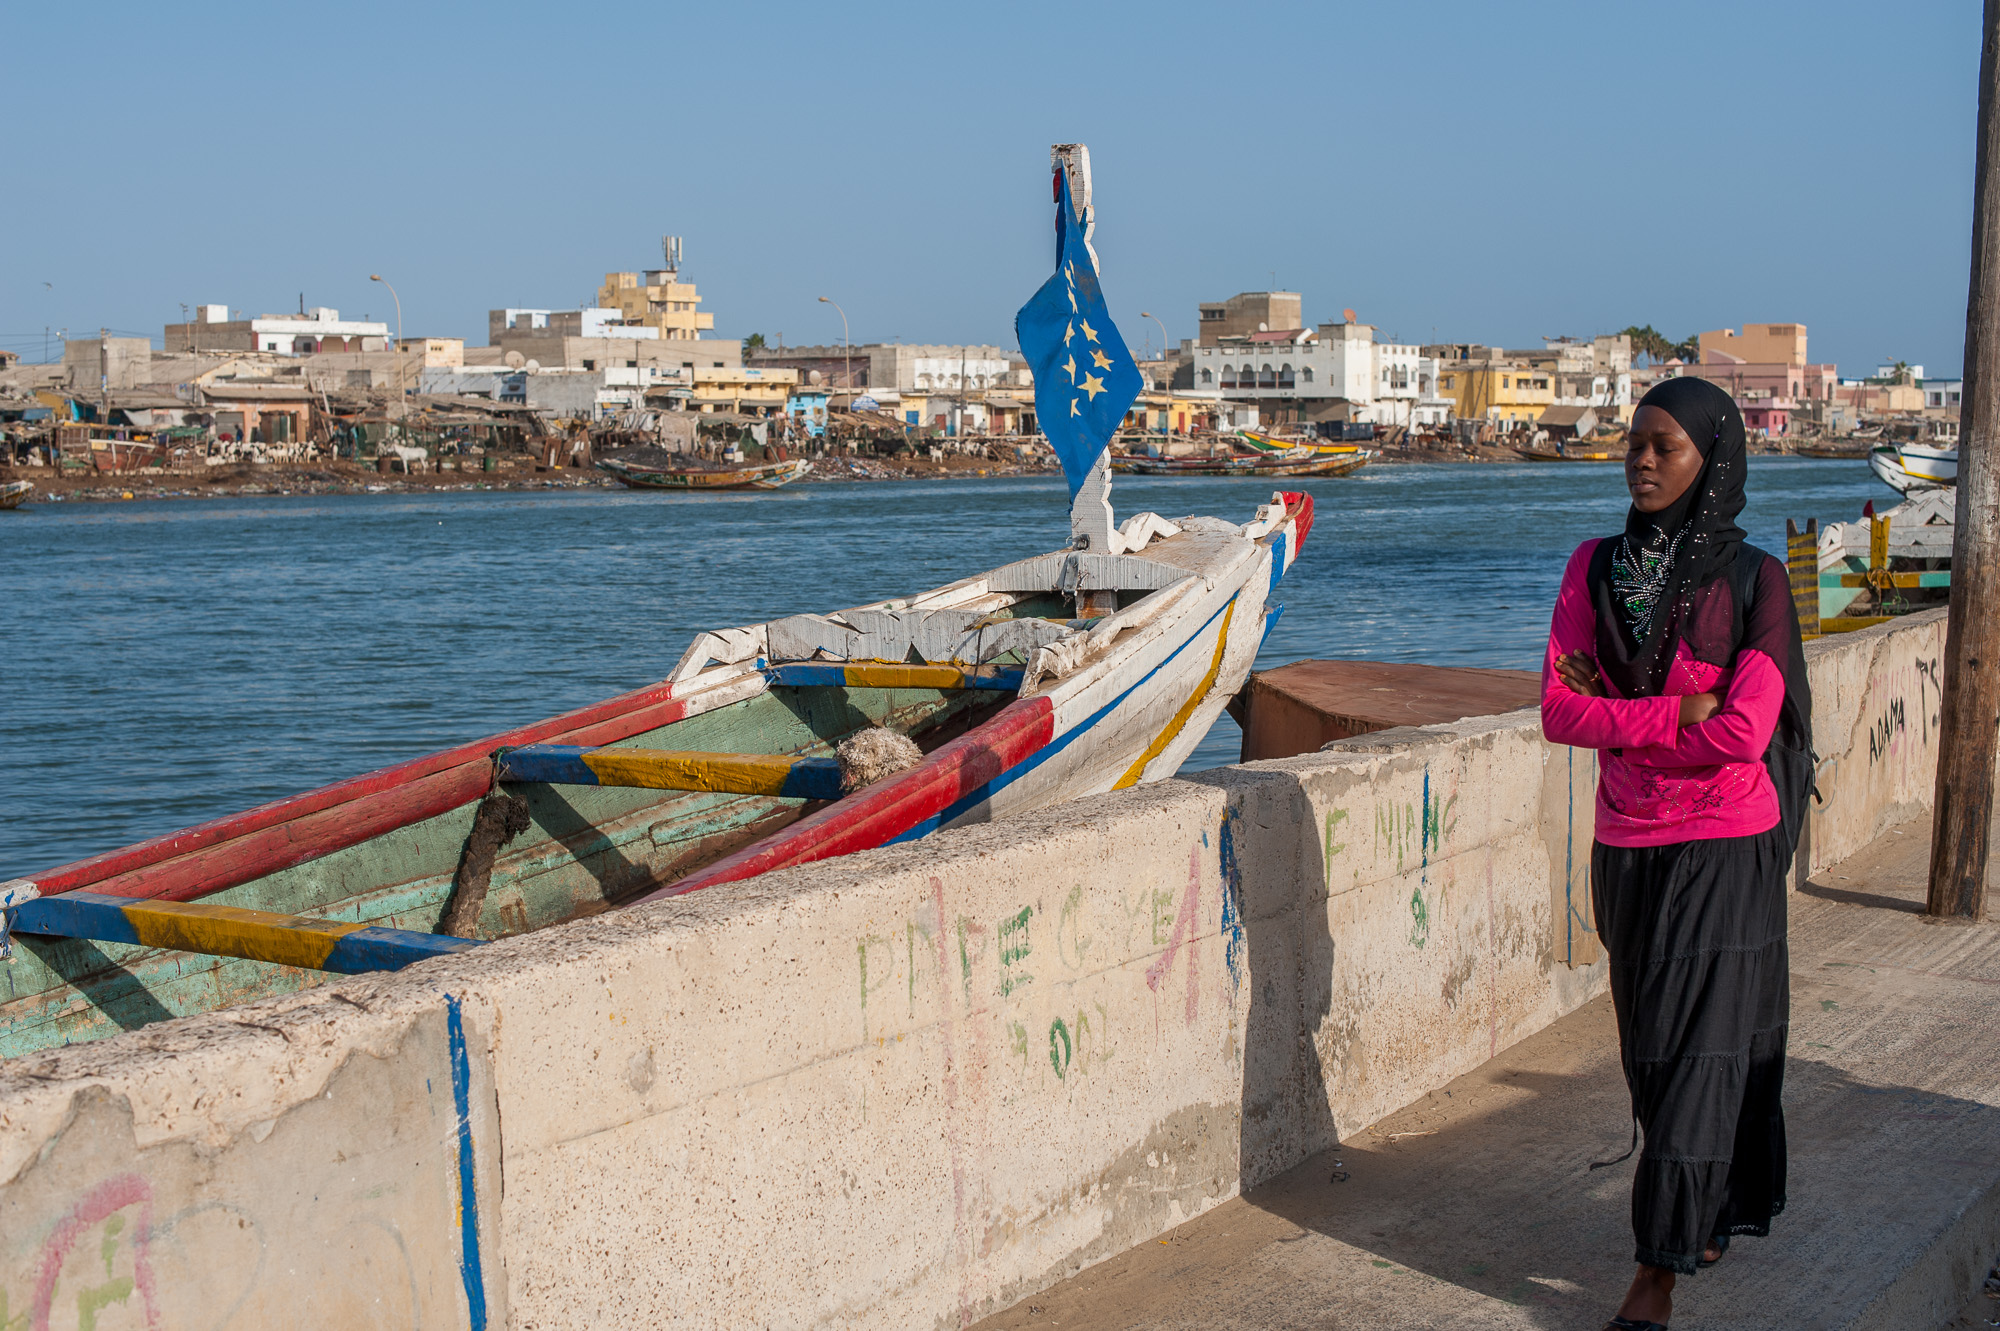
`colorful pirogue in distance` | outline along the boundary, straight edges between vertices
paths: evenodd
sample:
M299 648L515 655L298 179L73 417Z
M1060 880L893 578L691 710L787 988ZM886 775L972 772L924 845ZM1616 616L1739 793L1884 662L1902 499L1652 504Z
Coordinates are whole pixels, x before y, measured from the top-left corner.
M904 598L700 634L661 683L558 717L0 885L15 940L8 997L0 1003L0 1057L308 986L326 972L394 968L511 934L1171 776L1243 683L1277 607L1272 595L1312 529L1312 498L1281 491L1245 521L1139 515L1113 526L1104 447L1136 391L1137 370L1104 309L1089 237L1089 159L1079 144L1056 149L1059 269L1020 315L1021 346L1035 363L1039 414L1081 423L1049 435L1072 481L1071 536L1065 547ZM868 753L902 754L871 772Z
M733 465L665 454L660 450L631 450L635 454L660 454L657 458L646 456L611 456L598 460L595 466L629 488L645 490L685 491L772 490L804 477L811 469L810 461L802 459L779 460Z

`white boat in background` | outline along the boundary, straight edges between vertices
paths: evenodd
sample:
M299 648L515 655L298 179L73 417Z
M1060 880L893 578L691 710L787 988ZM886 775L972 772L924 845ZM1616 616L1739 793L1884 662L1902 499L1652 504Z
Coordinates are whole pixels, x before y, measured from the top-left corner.
M0 484L0 510L7 510L16 508L30 496L34 489L33 481L19 480Z
M1868 455L1869 465L1879 479L1901 494L1955 484L1956 450L1951 450L1951 475L1944 479L1934 479L1915 470L1906 461L1904 455L1911 446L1900 447L1885 445L1872 448Z
M1910 443L1901 446L1898 451L1903 469L1909 474L1935 485L1955 484L1959 452L1956 446L1946 448L1929 445Z

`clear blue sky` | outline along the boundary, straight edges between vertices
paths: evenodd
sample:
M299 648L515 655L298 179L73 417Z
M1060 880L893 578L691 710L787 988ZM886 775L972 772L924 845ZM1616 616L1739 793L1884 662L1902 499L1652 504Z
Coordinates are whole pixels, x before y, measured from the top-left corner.
M1747 321L1805 321L1813 355L1854 374L1899 357L1948 375L1961 364L1980 15L1975 0L1667 5L1440 3L1422 5L525 5L13 5L4 114L10 166L0 276L0 343L39 359L43 326L158 334L186 301L278 312L304 302L393 320L377 270L400 288L406 332L483 339L490 306L577 306L608 271L653 264L660 234L677 232L719 336L837 342L841 323L819 294L846 305L854 339L1013 344L1012 317L1050 268L1047 144L1082 139L1093 149L1104 282L1128 341L1192 335L1196 302L1273 285L1303 292L1308 320L1336 319L1344 306L1401 339L1529 343L1650 323L1672 337Z

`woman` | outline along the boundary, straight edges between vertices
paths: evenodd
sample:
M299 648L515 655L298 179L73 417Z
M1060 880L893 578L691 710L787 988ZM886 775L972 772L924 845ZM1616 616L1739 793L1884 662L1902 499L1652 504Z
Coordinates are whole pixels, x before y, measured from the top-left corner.
M1623 536L1584 542L1569 560L1554 613L1543 681L1543 727L1549 741L1601 751L1591 880L1635 1119L1645 1143L1634 1178L1632 1212L1639 1269L1611 1328L1665 1329L1675 1279L1721 1259L1733 1234L1765 1235L1785 1203L1785 1138L1780 1099L1789 1009L1785 882L1809 776L1810 703L1787 572L1781 562L1746 545L1735 519L1744 505L1745 441L1743 421L1729 394L1702 379L1676 377L1653 388L1634 412L1625 467L1632 502Z

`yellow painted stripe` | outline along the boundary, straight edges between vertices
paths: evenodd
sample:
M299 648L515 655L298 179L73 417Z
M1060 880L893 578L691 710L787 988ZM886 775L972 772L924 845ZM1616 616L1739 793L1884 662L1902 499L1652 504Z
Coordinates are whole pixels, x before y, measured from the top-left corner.
M778 795L791 772L793 758L768 755L722 755L691 751L651 750L623 750L608 748L583 754L583 761L605 784L662 789L767 795Z
M320 970L339 938L369 926L342 921L308 920L262 911L201 903L145 904L123 907L124 914L141 945L210 954L230 955Z
M1227 642L1235 601L1233 596L1225 611L1214 655L1209 668L1188 699L1167 726L1138 759L1114 785L1114 789L1129 788L1137 783L1147 765L1161 753L1183 729L1197 707L1213 685L1219 673Z
M852 687L895 688L928 688L949 689L963 687L966 682L965 672L954 667L910 664L886 665L848 665L845 670L846 683Z

